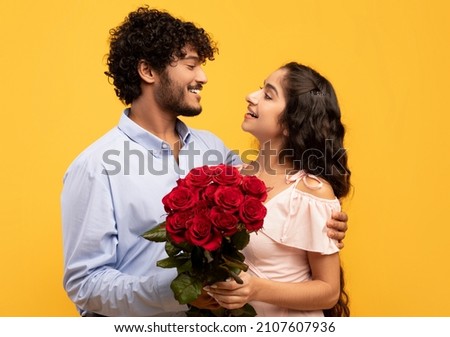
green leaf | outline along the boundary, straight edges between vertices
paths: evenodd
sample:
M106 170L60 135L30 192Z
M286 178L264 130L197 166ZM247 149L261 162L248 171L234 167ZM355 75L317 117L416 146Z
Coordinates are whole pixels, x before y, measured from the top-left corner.
M236 250L230 252L229 256L236 260L243 262L244 262L245 258L245 257L240 251Z
M228 268L224 267L225 266L218 265L212 272L203 274L205 280L205 284L212 284L217 282L221 282L225 280L230 276Z
M244 263L229 256L222 255L223 260L224 260L226 265L231 268L235 268L245 271L249 270L248 269L248 265Z
M210 263L214 261L214 259L209 251L205 250L204 251L204 255L208 263Z
M191 262L189 255L187 258L187 261L179 267L177 269L178 274L184 273L185 272L192 271L192 260Z
M195 300L201 295L202 285L200 281L196 279L185 273L178 275L172 282L170 286L176 298L180 304L186 304L191 302Z
M191 317L252 317L256 316L256 312L250 304L246 304L244 307L237 309L230 309L220 308L215 310L201 309L188 305L189 308L186 312L186 316Z
M186 257L178 256L174 257L170 256L170 257L160 260L157 262L157 266L163 268L172 268L177 267L177 268L181 266L185 263L186 263L187 258Z
M181 248L175 246L169 241L167 241L165 245L165 249L166 253L170 256L174 256L181 252Z
M219 268L226 271L230 277L231 276L238 284L243 284L243 280L239 277L237 273L230 269L232 268L227 266L228 265L222 264L224 265L220 265Z
M249 233L245 230L241 230L234 234L231 238L231 240L235 246L238 250L241 250L247 246L249 242L250 238L250 237Z
M230 269L229 272L230 276L239 284L243 284L244 283L242 279L238 276L238 274L234 272L234 271Z
M228 310L224 308L216 309L218 310L200 309L190 305L188 305L189 309L185 312L187 317L221 317L226 316L225 313Z
M186 252L191 252L193 250L194 246L186 242L178 243L176 243L172 241L171 242L173 246L178 248Z
M254 308L249 304L248 303L241 308L237 309L233 309L229 310L229 316L238 317L255 317L257 313L256 312Z
M198 272L203 272L204 270L206 259L203 248L197 246L193 246L193 248L191 252L191 258L193 266L193 269L197 271Z
M157 242L163 242L167 241L165 225L165 222L163 222L153 228L142 234L142 237L150 241Z

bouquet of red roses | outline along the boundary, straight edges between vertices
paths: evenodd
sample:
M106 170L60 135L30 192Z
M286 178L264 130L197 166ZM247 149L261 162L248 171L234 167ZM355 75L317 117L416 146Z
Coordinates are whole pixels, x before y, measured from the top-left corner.
M192 169L185 177L177 181L177 185L162 200L167 216L166 221L141 235L146 239L157 242L165 242L165 247L168 257L157 262L158 266L164 268L177 268L178 276L171 282L171 288L180 304L188 304L199 297L203 287L231 277L241 284L239 273L249 268L244 262L244 256L240 251L249 243L249 233L257 231L262 228L267 210L263 203L267 197L267 190L264 182L254 176L244 176L233 166L220 165L216 166L205 166ZM256 316L255 310L248 304L241 309L229 310L222 309L215 311L201 310L191 306L186 315L191 316Z

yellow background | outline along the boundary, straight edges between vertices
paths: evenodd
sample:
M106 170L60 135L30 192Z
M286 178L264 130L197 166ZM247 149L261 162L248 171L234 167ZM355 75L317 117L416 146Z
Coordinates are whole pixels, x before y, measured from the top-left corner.
M246 106L244 96L259 86L270 72L287 61L294 60L310 65L331 80L337 91L348 132L346 141L353 173L354 195L345 204L350 228L342 255L354 316L450 316L449 217L450 213L449 150L450 6L446 0L411 1L369 0L318 1L308 0L275 1L171 0L151 1L150 5L203 26L219 44L220 55L205 67L210 80L203 93L204 114L188 121L193 127L210 129L222 138L230 148L242 151L252 146L252 139L239 128ZM111 0L81 1L10 1L0 3L0 94L1 99L0 238L0 316L77 316L75 309L62 289L63 265L59 199L64 171L77 154L117 123L123 107L116 98L104 74L109 29L120 23L126 14L144 2Z

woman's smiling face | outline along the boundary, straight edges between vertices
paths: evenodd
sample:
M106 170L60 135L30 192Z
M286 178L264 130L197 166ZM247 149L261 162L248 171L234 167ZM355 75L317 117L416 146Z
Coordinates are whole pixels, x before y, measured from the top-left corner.
M260 143L283 138L283 130L279 122L280 116L286 108L286 102L284 90L282 85L287 71L284 69L279 69L274 72L266 79L262 88L249 94L246 98L248 103L248 108L241 126L243 130L250 133L257 138Z

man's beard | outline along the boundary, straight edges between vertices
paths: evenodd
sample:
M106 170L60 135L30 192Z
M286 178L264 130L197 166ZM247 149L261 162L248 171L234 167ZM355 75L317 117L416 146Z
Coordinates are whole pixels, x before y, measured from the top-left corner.
M161 80L160 85L155 92L156 100L161 107L166 110L172 112L176 115L185 116L195 116L200 114L202 110L202 106L194 107L190 106L186 104L186 93L184 87L178 85L173 82L169 77L165 70L160 75Z

